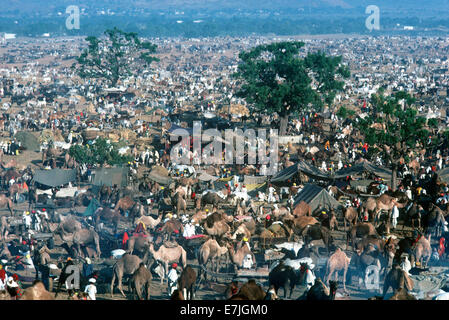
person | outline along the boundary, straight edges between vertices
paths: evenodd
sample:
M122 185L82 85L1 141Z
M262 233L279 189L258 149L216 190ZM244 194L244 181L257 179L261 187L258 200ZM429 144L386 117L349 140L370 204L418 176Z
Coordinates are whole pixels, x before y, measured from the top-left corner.
M0 267L0 290L4 290L6 289L7 275L5 270L1 264Z
M398 223L399 211L398 207L395 205L394 204L392 211L392 223L393 229L396 229L397 223Z
M129 239L128 233L125 231L123 235L122 242L122 249L125 250L126 250L127 246L127 244L126 246L127 242Z
M84 292L87 293L90 300L96 300L96 296L97 290L95 283L96 283L96 279L94 278L90 278L89 281L89 283L85 288Z
M85 260L85 263L83 263L82 274L84 278L88 278L92 275L93 271L93 266L91 261L89 257L88 256Z
M177 289L178 274L176 268L177 268L177 264L175 263L173 263L167 277L168 277L168 293L170 297L173 293L175 289Z

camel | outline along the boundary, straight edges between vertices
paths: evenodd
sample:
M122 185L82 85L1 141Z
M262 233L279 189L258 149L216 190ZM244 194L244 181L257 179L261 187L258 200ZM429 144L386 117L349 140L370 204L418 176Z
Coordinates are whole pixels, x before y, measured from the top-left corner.
M214 208L218 208L219 203L221 203L225 200L216 193L212 192L209 192L201 196L201 208L202 208L207 204L212 204Z
M179 262L184 269L186 267L187 259L186 252L183 247L179 245L173 248L169 248L163 245L156 251L155 251L153 243L150 243L149 250L155 260L162 262L164 266L165 275L169 274L168 273L168 267L169 263ZM163 282L163 278L161 278L161 283Z
M45 288L44 284L40 281L39 280L35 280L32 286L25 289L22 295L19 300L55 300L55 299L52 293L48 292Z
M323 240L324 243L327 250L328 254L330 253L331 246L333 243L333 238L330 232L330 230L325 227L318 225L309 225L303 230L302 234L306 245L309 245L311 241L316 240Z
M309 216L304 216L296 218L293 221L293 225L294 229L297 234L301 234L306 227L310 225L320 224L319 223L319 222L316 218ZM284 220L288 226L288 221Z
M191 218L193 224L198 224L203 221L207 218L207 212L205 211L200 210L196 212Z
M11 215L11 216L15 216L14 215L13 201L4 194L0 194L0 209L6 208L10 211Z
M213 262L213 261L217 259L221 256L227 253L228 250L226 246L221 247L215 239L209 239L202 244L198 252L198 261L199 265L206 267L209 261ZM199 278L201 281L201 275L204 274L204 278L206 279L206 273L204 273L200 270ZM215 263L215 271L218 272L218 263Z
M92 245L95 247L96 253L97 256L100 257L101 253L99 242L99 236L97 232L94 231L96 230L90 229L80 229L82 230L77 230L73 235L73 242L79 253L80 252L82 251L80 250L81 246L84 246Z
M134 250L141 252L145 252L149 245L150 241L148 237L138 236L139 235L135 235L131 237L130 237L127 242L127 252L132 255Z
M430 234L428 238L421 236L415 245L413 253L414 253L415 260L416 262L420 263L421 266L427 266L428 263L430 259L432 252L432 251L430 243ZM423 263L423 258L425 257L427 258L424 264Z
M121 209L124 212L131 209L137 203L130 198L132 197L126 196L118 200L114 208L116 211Z
M383 290L383 298L386 295L390 287L392 288L394 293L397 293L398 290L402 288L408 291L413 290L414 283L412 279L408 275L406 272L402 270L398 264L395 264L386 276L384 283Z
M250 239L252 235L251 231L249 231L245 224L240 224L235 230L233 234L232 235L231 239L234 240L236 239L238 235L242 235L242 237L249 239Z
M342 270L344 271L343 276L343 289L346 293L346 288L345 284L346 280L346 276L349 266L350 260L344 252L339 248L329 257L329 258L326 264L326 271L325 282L329 285L329 280L335 272L335 281L338 281L338 272Z
M113 297L113 293L115 280L117 277L118 283L118 288L123 297L126 297L122 289L122 279L124 275L132 276L139 267L141 263L147 259L148 254L145 255L144 259L140 259L138 256L125 253L113 266L113 274L110 287L111 297Z
M417 298L409 293L408 292L405 288L401 288L396 291L396 293L388 300L418 300Z
M278 294L278 290L282 287L284 291L284 298L287 298L287 283L290 287L290 293L288 298L290 299L292 295L295 286L298 281L298 277L295 271L292 267L284 265L282 261L269 273L269 285L274 287L276 295Z
M150 286L152 278L151 274L145 266L144 262L141 262L138 269L134 272L129 282L129 292L133 292L134 298L136 294L139 300L143 300L144 293L146 293L146 299L150 301ZM144 292L141 291L145 290Z
M315 281L314 285L308 290L305 296L306 300L314 301L329 300L335 300L335 297L337 289L337 282L335 281L329 281L329 289L318 277Z
M347 231L346 228L346 224L348 221L350 227L353 225L357 224L358 220L358 213L357 209L351 206L343 210L344 220L344 228L345 232Z
M184 227L182 223L179 219L175 219L171 218L173 219L168 220L162 227L160 231L162 233L168 235L168 239L170 239L172 234L175 233L179 234L183 234L184 230Z
M181 290L175 289L170 298L170 300L176 301L177 300L185 300Z
M235 269L236 268L242 267L243 263L244 260L247 255L250 255L254 264L256 264L256 261L254 253L249 249L248 245L244 244L242 244L236 251L231 243L226 243L226 247L227 247L231 262L233 263Z
M122 215L117 210L113 210L107 207L103 208L102 207L98 208L94 214L95 218L95 225L98 226L100 221L101 220L109 222L113 224L114 226L114 231L116 232L118 228L118 224L121 219L122 219Z
M351 228L347 233L347 241L346 245L348 248L349 242L351 239L352 247L355 248L355 243L356 237L362 237L362 238L370 235L377 236L378 236L377 232L375 228L371 223L365 222L361 222L351 227Z
M172 198L172 204L173 202L176 209L176 214L180 215L181 214L181 210L185 215L186 213L187 207L187 203L183 196L179 193L178 192L173 200Z
M298 217L307 216L312 216L312 212L311 208L306 202L302 201L300 203L296 205L292 212L294 216L298 218Z
M193 300L197 275L194 269L189 265L187 265L182 272L179 277L178 282L178 290L182 291L183 292L183 296L188 300Z
M203 227L207 234L211 236L221 237L222 236L225 234L229 233L231 230L230 226L224 220L220 220L222 221L215 222L211 228L208 227L207 223L205 223Z
M137 225L142 222L147 228L147 229L152 230L162 221L162 214L159 214L157 219L155 219L150 216L145 216L147 215L142 216L136 220L135 225Z
M256 283L254 279L251 279L246 283L242 286L237 294L232 296L229 300L264 300L266 295L265 291L263 290L261 286Z

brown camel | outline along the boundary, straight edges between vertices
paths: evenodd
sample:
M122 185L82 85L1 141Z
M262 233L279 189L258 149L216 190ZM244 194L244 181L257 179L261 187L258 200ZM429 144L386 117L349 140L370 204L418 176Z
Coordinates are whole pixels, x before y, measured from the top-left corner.
M260 285L258 285L254 279L251 279L241 287L238 293L230 298L229 300L264 300L266 295L265 291L264 291Z
M10 211L11 215L11 216L15 216L14 215L13 201L8 197L4 194L0 194L0 209L6 208Z
M207 234L211 236L215 236L220 237L227 233L229 233L231 230L230 226L224 220L220 220L220 221L215 222L211 228L208 227L207 223L204 224L203 227Z
M344 228L345 232L347 231L346 226L347 221L348 223L350 228L353 225L357 224L358 220L358 213L357 209L351 206L343 210L344 220Z
M150 243L149 250L155 260L162 262L164 266L164 271L166 276L168 273L168 264L176 262L181 264L184 269L187 262L186 252L182 246L178 245L175 247L169 248L163 244L157 251L155 251L153 243ZM163 278L161 278L161 283L163 282Z
M151 274L142 261L137 269L134 273L131 278L129 284L129 292L132 292L134 297L136 294L139 300L143 300L146 292L146 300L150 300L150 286L152 278ZM146 290L143 293L142 290Z
M183 296L188 300L193 300L195 291L195 287L197 276L197 275L194 269L189 265L187 265L182 272L179 277L178 282L178 290L182 291L183 292Z
M73 235L73 243L76 247L78 250L78 252L81 252L80 248L82 248L79 246L86 246L91 245L95 248L97 257L100 257L101 253L99 242L99 238L100 239L98 234L95 230L91 229L80 229L82 230L77 230Z
M144 215L137 219L135 223L137 225L141 222L145 225L147 229L152 230L162 221L162 212L158 217L157 219L152 218L154 217Z
M209 261L213 264L215 260L215 272L218 272L218 263L216 260L221 256L227 253L228 250L226 246L221 247L215 239L209 239L202 244L198 252L198 262L200 266L204 266L206 269ZM199 279L201 279L201 275L203 275L206 280L206 273L203 273L201 268L199 276Z
M423 261L425 256L427 258L424 264L426 267L430 259L432 252L431 246L430 243L430 234L428 238L421 236L415 245L414 250L415 261L419 263L422 267L423 265Z
M133 235L135 236L130 237L127 242L127 251L129 254L133 254L134 249L135 250L139 252L145 252L145 251L148 247L150 242L148 237L141 236L137 235Z
M128 196L122 197L124 198L119 199L114 208L115 210L119 210L120 209L124 212L131 209L136 203Z
M350 240L353 248L355 247L355 241L357 237L361 237L362 238L370 235L377 236L378 236L377 232L375 228L371 223L365 222L361 222L357 224L351 227L351 228L347 233L347 241L346 245L348 248L349 242Z
M318 220L316 218L309 216L303 216L301 217L295 218L293 221L293 225L294 229L297 234L301 234L306 227L310 225L320 224ZM287 225L288 225L288 220L286 221L284 220Z
M142 261L138 256L125 253L113 266L113 274L110 287L111 297L113 297L113 293L115 280L117 277L118 283L118 288L123 297L126 297L123 291L122 286L122 279L124 275L132 276L139 267L141 263L147 259L148 251Z
M48 292L45 288L44 284L41 281L38 280L34 281L32 286L24 290L23 294L20 298L20 300L55 300L55 299L52 293Z
M256 261L254 253L249 249L248 244L247 246L244 242L236 251L231 243L226 243L226 247L227 247L230 259L234 266L234 268L238 268L242 267L243 263L244 260L247 255L250 255L254 264L256 264Z
M295 217L310 216L312 216L312 211L310 206L305 201L301 201L300 203L296 205L292 212Z
M413 281L404 270L402 270L398 264L394 264L392 268L388 273L385 278L383 289L383 296L384 298L390 287L392 288L394 293L397 293L398 290L402 288L408 291L413 290L414 285Z
M345 284L346 280L346 276L350 262L350 258L339 248L329 257L329 258L326 264L326 272L325 281L329 286L329 280L335 272L335 281L338 281L338 272L342 270L344 271L343 276L343 288L346 293L346 288Z

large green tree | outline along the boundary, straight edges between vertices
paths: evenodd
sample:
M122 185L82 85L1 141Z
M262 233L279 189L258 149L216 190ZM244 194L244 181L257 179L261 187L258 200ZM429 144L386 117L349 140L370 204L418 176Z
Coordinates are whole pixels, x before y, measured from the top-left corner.
M157 46L149 42L141 41L136 33L132 32L126 32L115 28L104 31L105 37L99 38L92 36L87 37L88 46L77 59L77 63L73 67L77 69L78 75L82 78L98 78L106 80L111 86L115 86L120 79L124 79L132 75L138 69L147 67L154 61L158 61L157 57L150 55L156 52Z
M434 146L436 142L432 132L437 125L431 118L428 122L425 117L419 116L417 110L414 106L415 100L410 94L403 92L399 92L390 96L385 96L382 89L376 94L372 94L371 99L372 111L363 120L360 116L357 120L357 126L372 149L370 153L371 155L381 154L386 161L388 166L392 171L392 177L391 186L394 191L397 187L397 172L400 158L407 159L407 155L412 151L416 153L417 151Z
M343 90L344 83L341 79L349 77L349 69L341 64L341 57L330 57L321 52L308 54L302 58L300 49L304 46L304 42L279 42L266 45L260 45L248 51L244 51L239 54L241 61L234 76L242 81L237 95L245 99L253 107L260 112L267 113L277 113L281 119L280 126L280 134L285 135L289 116L299 111L312 107L320 110L325 103L331 105L337 92Z
M121 165L133 160L132 156L126 154L122 155L118 152L119 148L118 145L109 142L104 138L97 138L92 144L82 145L72 145L69 150L69 155L75 159L79 163L83 164L98 165L102 166L106 163L110 165Z

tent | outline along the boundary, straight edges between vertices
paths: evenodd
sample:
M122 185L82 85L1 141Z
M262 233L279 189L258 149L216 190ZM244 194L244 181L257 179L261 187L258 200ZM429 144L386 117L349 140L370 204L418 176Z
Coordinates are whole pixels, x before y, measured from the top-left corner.
M33 151L37 151L40 150L40 144L38 138L31 133L29 132L25 132L21 131L23 132L18 132L14 137L17 141L21 142L21 145L27 150Z
M306 184L304 188L297 194L295 198L293 207L295 207L302 201L308 203L313 213L317 209L325 208L329 209L333 208L335 210L340 208L341 204L326 191L325 189L313 184Z
M317 168L303 161L300 161L295 164L279 172L273 177L272 177L270 181L275 184L284 182L290 179L298 173L301 172L313 178L323 180L333 180L328 174L323 172Z
M90 202L88 206L82 215L85 216L92 216L95 212L100 206L100 203L94 197Z
M40 184L51 187L57 187L68 183L76 180L76 170L74 169L64 170L66 169L53 169L51 170L36 170L33 175L34 181Z
M334 178L337 179L345 178L348 176L356 176L354 175L360 176L364 172L369 172L377 176L386 180L391 180L392 175L392 171L385 168L380 167L376 166L371 163L367 161L364 161L351 166L352 167L344 168L336 172Z
M126 167L123 168L119 167L113 167L111 168L104 168L98 169L93 172L93 185L100 186L106 185L110 187L116 185L120 187L127 187L127 178L129 169Z
M437 173L437 174L440 180L445 183L449 183L449 167L447 167L440 170Z

